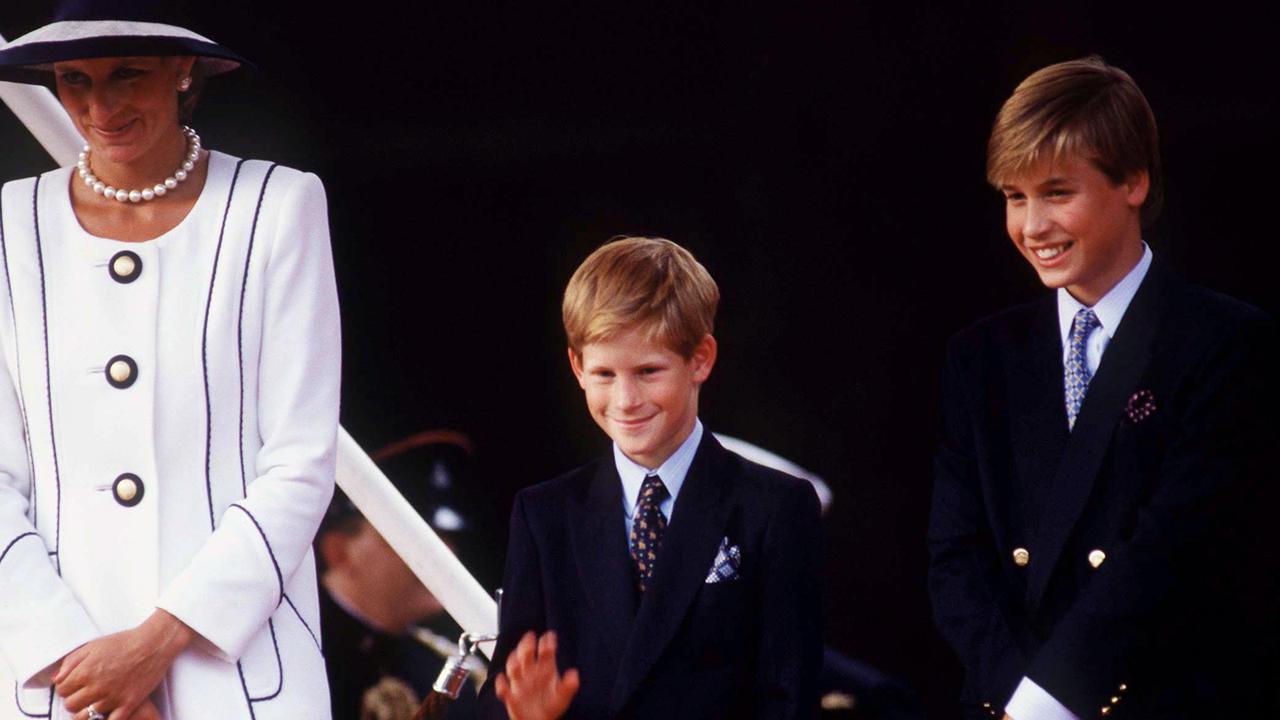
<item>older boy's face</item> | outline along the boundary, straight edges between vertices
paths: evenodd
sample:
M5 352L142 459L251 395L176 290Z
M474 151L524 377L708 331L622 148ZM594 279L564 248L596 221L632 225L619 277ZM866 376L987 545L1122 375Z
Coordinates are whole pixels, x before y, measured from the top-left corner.
M1083 304L1092 306L1136 265L1142 254L1140 211L1149 187L1147 173L1139 173L1119 184L1114 183L1089 160L1075 155L1057 161L1047 160L1001 185L1006 201L1007 231L1014 244L1037 272L1044 285L1054 288L1064 287Z
M715 340L706 335L688 359L659 343L648 339L640 329L633 329L607 340L586 344L579 359L570 348L570 363L585 394L589 411L597 423L631 460L649 469L657 468L676 450L692 431L697 414L699 388L709 375L716 356Z

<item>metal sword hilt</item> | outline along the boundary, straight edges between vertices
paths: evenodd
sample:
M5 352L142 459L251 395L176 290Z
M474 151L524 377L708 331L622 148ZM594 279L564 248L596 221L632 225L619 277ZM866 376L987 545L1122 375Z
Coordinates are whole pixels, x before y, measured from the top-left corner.
M457 699L474 666L469 662L475 655L481 643L496 641L498 634L475 634L463 632L458 641L458 652L447 659L433 686L433 690L453 700Z

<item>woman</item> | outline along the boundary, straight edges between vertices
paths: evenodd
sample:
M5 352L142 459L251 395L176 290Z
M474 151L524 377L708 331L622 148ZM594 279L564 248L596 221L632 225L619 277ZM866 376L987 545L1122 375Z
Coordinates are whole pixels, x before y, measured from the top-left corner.
M199 137L178 121L201 77L236 68L242 60L220 45L116 1L109 14L90 2L64 7L58 20L0 49L0 80L55 82L60 99L87 143L78 166L8 183L0 194L0 632L0 680L14 683L0 694L0 718L329 718L329 702L319 642L312 538L332 493L339 386L339 324L323 190L317 177L265 162L239 160L201 147Z

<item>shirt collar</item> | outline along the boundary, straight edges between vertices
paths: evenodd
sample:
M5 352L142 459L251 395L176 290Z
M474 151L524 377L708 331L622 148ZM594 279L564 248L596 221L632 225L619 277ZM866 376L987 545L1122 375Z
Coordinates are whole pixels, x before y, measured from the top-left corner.
M1099 319L1101 329L1109 339L1113 337L1127 309L1148 271L1153 259L1152 250L1143 242L1144 249L1142 257L1130 272L1098 301L1092 308ZM1064 348L1069 341L1070 334L1076 313L1086 307L1072 296L1065 288L1058 288L1057 293L1057 302L1062 340Z
M624 502L630 515L634 509L644 478L648 475L657 473L673 501L677 497L685 479L703 434L703 427L699 419L695 419L695 426L689 435L674 453L656 469L648 469L636 463L624 454L615 441L613 448L615 464L623 486Z

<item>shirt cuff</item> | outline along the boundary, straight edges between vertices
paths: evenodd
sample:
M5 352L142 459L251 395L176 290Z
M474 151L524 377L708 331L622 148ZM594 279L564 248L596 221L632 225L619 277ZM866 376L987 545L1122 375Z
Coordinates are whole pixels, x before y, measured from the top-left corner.
M1024 676L1007 705L1005 711L1014 720L1080 720L1078 717L1047 692L1028 677Z

